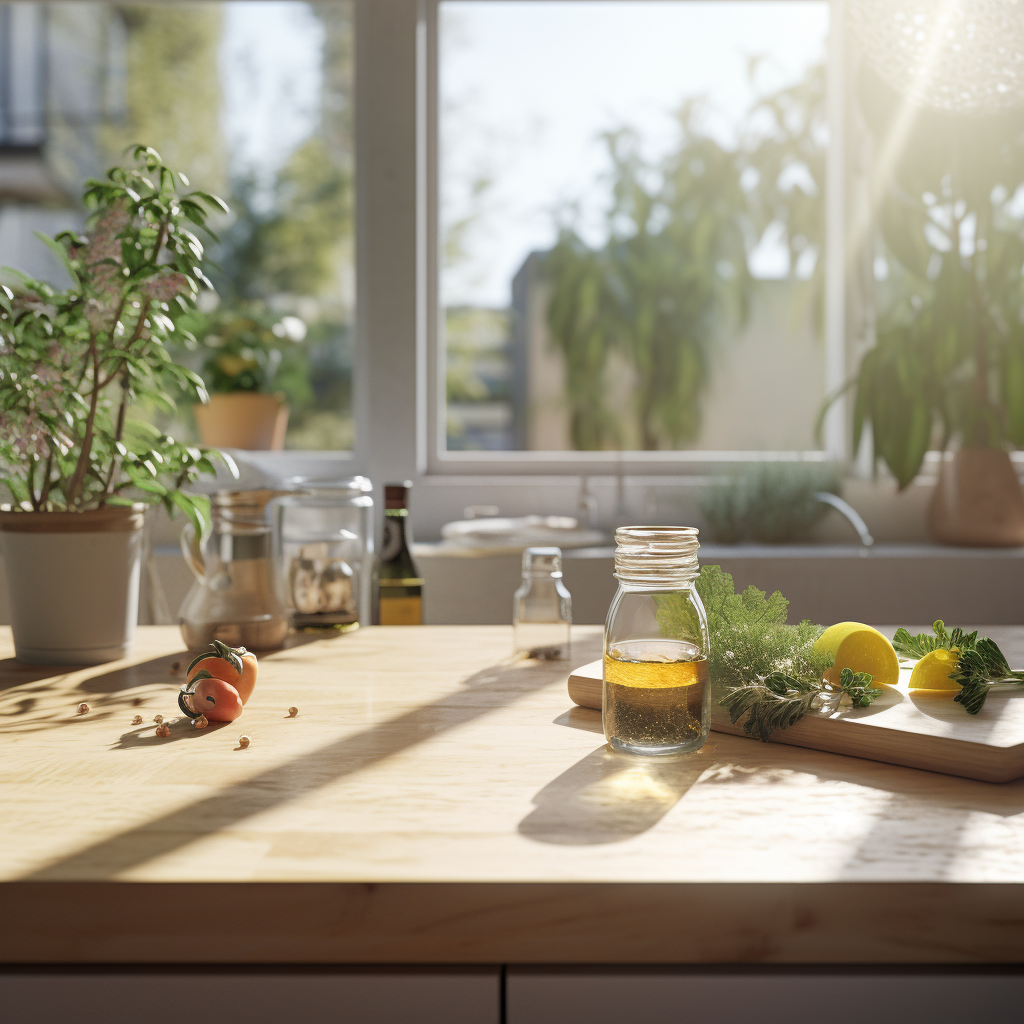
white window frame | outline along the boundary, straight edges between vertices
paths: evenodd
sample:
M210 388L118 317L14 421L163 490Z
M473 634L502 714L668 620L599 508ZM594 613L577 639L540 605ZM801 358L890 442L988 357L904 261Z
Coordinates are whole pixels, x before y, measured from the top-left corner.
M278 476L294 473L363 472L375 482L409 479L426 484L454 518L465 503L489 501L504 507L510 487L562 489L582 476L616 478L684 478L696 483L735 462L844 460L849 454L844 401L838 400L825 416L823 451L446 452L442 308L439 301L438 0L356 0L356 317L353 407L357 429L353 453L305 452L261 453L252 460ZM825 393L838 389L846 378L845 194L843 0L830 0L827 101L830 138L826 167L825 316ZM437 490L444 486L452 492L446 501Z
M417 115L415 164L417 171L417 282L417 364L415 388L415 470L421 476L568 475L704 475L731 462L771 460L816 461L845 458L847 450L842 399L831 407L824 424L824 450L817 452L765 451L481 452L446 450L443 310L439 301L439 270L438 11L441 0L404 0L409 12L416 5L417 63ZM842 34L842 0L831 0L828 63L828 115L831 129L826 174L825 331L825 393L838 389L845 378L845 328L843 252L844 192L844 164L842 120L844 101ZM392 429L378 413L367 425L374 434L382 430L396 442ZM380 0L363 0L363 10L372 15L381 10ZM384 6L398 6L403 0L384 0ZM357 161L363 151L357 140ZM406 401L414 396L405 388ZM381 113L373 102L370 110ZM371 378L370 390L378 391Z

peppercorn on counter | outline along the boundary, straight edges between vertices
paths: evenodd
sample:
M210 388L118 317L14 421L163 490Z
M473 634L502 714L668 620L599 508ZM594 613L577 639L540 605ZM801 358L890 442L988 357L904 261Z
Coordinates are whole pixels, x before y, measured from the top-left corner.
M0 634L0 901L0 960L10 963L417 963L1020 963L1024 953L1024 783L990 784L714 732L701 752L682 758L637 758L608 751L598 713L571 706L565 689L569 669L600 657L600 628L575 627L571 662L513 659L511 627L373 627L325 639L295 638L285 650L260 657L259 682L240 719L196 729L177 712L176 696L189 660L175 627L141 627L134 659L72 672L15 662L8 630ZM1024 627L990 629L1014 665L1024 663Z

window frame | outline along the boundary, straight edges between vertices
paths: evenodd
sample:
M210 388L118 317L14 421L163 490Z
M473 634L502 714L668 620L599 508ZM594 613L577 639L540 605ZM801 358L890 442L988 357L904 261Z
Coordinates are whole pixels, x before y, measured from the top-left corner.
M536 451L447 451L446 442L444 311L440 303L440 269L439 10L442 0L418 0L417 136L418 248L417 305L420 311L417 347L424 361L419 397L426 405L419 414L416 461L419 473L427 477L538 476L621 475L702 477L740 462L775 461L819 462L846 459L850 454L843 397L838 398L828 411L823 422L823 449L815 451L590 451L568 452ZM826 211L824 324L825 394L838 392L846 379L845 240L845 91L843 21L843 0L829 0L829 37L827 53L827 113L829 128L825 192ZM379 420L368 426L379 430Z
M844 460L850 455L844 403L841 397L825 416L823 451L758 451L446 452L442 312L439 300L439 259L438 16L441 0L353 0L355 20L356 303L353 390L355 441L353 451L246 452L243 459L270 477L367 474L379 488L385 480L415 479L429 485L435 516L450 517L465 503L517 504L527 491L550 488L552 502L560 505L582 477L607 480L620 488L624 479L670 482L670 477L698 489L707 478L739 462ZM829 0L828 103L830 138L826 169L825 318L825 382L827 394L841 387L847 374L845 250L845 132L846 98L842 25L844 0Z

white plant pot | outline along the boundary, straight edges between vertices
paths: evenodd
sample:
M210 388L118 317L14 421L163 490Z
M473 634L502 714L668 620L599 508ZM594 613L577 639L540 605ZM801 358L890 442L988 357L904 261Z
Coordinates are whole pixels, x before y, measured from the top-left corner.
M87 512L48 512L0 511L0 537L17 660L29 663L52 665L94 665L126 657L132 653L138 610L144 505L129 507L113 506Z

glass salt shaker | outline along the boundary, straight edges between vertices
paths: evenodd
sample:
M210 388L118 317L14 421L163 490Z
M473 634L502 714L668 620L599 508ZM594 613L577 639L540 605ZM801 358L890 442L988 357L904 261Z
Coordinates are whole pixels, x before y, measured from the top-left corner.
M616 529L615 576L620 584L607 614L604 637L603 682L603 722L606 739L614 749L634 754L665 755L693 752L704 746L709 730L708 631L705 610L694 587L699 571L697 529L685 527L634 526Z
M524 551L522 562L522 584L514 596L513 607L514 644L516 652L523 652L533 659L558 660L569 658L571 621L571 596L562 581L561 550L557 547L531 547Z

